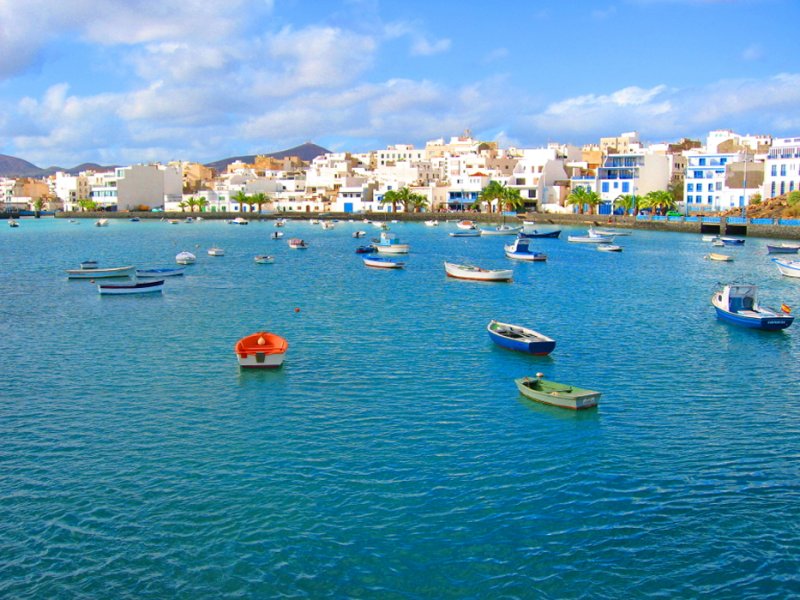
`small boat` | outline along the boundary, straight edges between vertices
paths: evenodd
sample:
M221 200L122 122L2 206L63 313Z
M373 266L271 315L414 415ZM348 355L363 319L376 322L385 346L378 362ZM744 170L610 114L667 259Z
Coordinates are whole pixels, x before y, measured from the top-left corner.
M249 221L241 217L237 217L229 221L230 224L241 225L248 225Z
M480 237L481 235L480 231L476 230L465 230L467 231L454 232L450 232L448 236L452 237L464 238L469 237Z
M309 220L309 223L312 225L317 225L321 222L319 221L321 220L313 218Z
M177 268L165 268L143 269L136 269L135 273L137 278L160 278L178 276L184 276L185 267L179 267Z
M92 260L88 260L80 263L80 268L83 269L96 269L98 264L97 261Z
M476 229L476 226L474 222L470 220L464 220L457 222L456 226L460 229L465 230L472 230Z
M19 227L19 223L14 219L13 218L9 218L8 223L9 227L14 228Z
M503 282L508 282L512 281L513 275L513 270L509 269L484 269L474 265L467 265L451 263L445 261L444 265L447 275L454 278L480 281Z
M224 249L214 246L210 248L209 248L207 252L209 256L223 256L226 254L225 253Z
M717 253L710 253L704 257L708 260L719 261L729 262L733 260L733 256Z
M180 224L180 220L176 219L169 219L168 222L169 224L174 225Z
M429 227L434 227L439 225L439 221L437 220L428 220L424 221L424 224Z
M782 244L766 244L768 254L796 254L800 248L800 244L780 243Z
M395 269L404 268L405 264L404 262L389 258L375 256L377 257L364 257L363 260L365 266L376 268L386 268Z
M79 224L79 222L75 219L69 219L68 222L72 224Z
M135 273L135 266L124 266L122 267L103 268L77 269L67 270L68 278L73 279L90 279L133 276Z
M613 239L616 235L612 233L602 233L594 228L590 227L587 232L587 236L594 238L609 238Z
M257 255L253 258L257 264L274 264L274 257L270 255Z
M522 226L513 227L506 225L502 225L492 229L480 229L481 236L511 235L515 235L522 230Z
M586 235L588 236L568 236L568 241L574 243L593 243L598 244L611 243L614 238L605 236L595 236L595 237Z
M108 219L102 218L100 219L99 219L95 222L95 226L100 227L108 226Z
M592 408L597 406L602 392L580 388L543 379L543 373L537 373L536 378L524 377L515 380L518 390L526 397L535 401L554 406L576 410Z
M612 230L592 229L590 235L594 234L595 235L606 236L611 237L630 236L632 232L628 231Z
M274 226L277 227L284 227L286 223L286 219L280 218L274 222Z
M97 288L100 294L109 295L134 294L151 293L159 293L163 290L164 279L145 282L138 282L127 284L98 284Z
M362 230L358 230L358 231L353 232L352 237L355 238L361 238L365 237L367 232Z
M184 219L185 224L186 223L188 223L190 224L194 222L194 220L192 217L188 217Z
M785 276L795 278L800 278L800 261L787 261L776 258L770 260L772 260L778 268L780 273Z
M739 238L722 237L718 238L723 242L724 245L729 246L733 246L744 245L746 240Z
M504 323L493 320L488 323L487 329L489 336L495 344L508 349L541 356L550 354L554 349L556 344L555 340L526 327Z
M140 218L138 217L134 217L129 219L130 222L140 222Z
M624 249L621 246L613 244L607 243L601 243L595 248L599 251L610 252L620 252Z
M541 231L538 230L526 231L523 229L518 235L522 237L529 238L557 238L560 236L561 230Z
M285 355L288 348L288 343L286 339L273 333L267 332L258 332L240 339L235 345L235 352L237 356L239 366L243 368L277 368L283 364Z
M531 250L529 247L530 242L528 238L518 238L510 244L504 246L505 256L510 259L526 261L546 261L548 257L544 253Z
M335 225L332 221L323 221L321 224L321 228L325 230L334 229Z
M358 254L369 254L377 252L375 248L372 244L368 246L359 246L355 249L355 253Z
M409 252L409 245L407 244L401 243L397 235L387 231L383 231L380 235L380 239L375 246L375 247L379 253L392 254L405 254Z
M289 247L293 249L306 249L309 247L304 240L299 238L293 238L288 241Z
M794 319L788 306L783 303L781 312L764 307L759 306L757 296L757 286L748 284L725 285L722 290L715 292L711 299L712 304L716 311L717 318L739 326L764 330L781 330L790 326Z
M276 231L270 234L271 239L275 240L283 238L284 234L283 232Z
M716 237L713 241L712 239L711 245L717 247L721 247L725 246L725 244L721 239L717 238Z
M701 238L703 242L711 242L717 239L718 239L719 236L715 234L707 234L702 236L702 238Z
M177 264L187 265L194 264L196 260L196 256L190 252L184 251L177 254L175 258Z

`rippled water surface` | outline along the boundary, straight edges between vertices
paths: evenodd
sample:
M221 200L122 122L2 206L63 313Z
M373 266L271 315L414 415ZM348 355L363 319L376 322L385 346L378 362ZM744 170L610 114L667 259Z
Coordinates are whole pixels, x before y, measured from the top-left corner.
M800 593L800 326L772 334L734 328L716 321L709 300L718 282L756 282L765 304L800 306L800 281L782 278L766 256L765 240L749 239L730 264L705 261L711 248L696 235L635 231L617 255L560 240L539 240L535 247L549 254L547 263L515 264L513 284L470 283L445 277L443 260L468 261L489 267L512 266L501 251L508 237L452 239L453 223L435 228L399 223L392 229L413 247L404 271L367 270L352 249L364 242L350 236L363 223L339 223L333 231L297 221L286 226L286 238L299 234L311 244L304 252L268 238L274 227L266 222L240 227L209 221L194 224L113 220L108 228L43 219L11 229L0 224L0 350L4 374L0 408L0 596L11 598L183 598L256 597L504 598L645 597L787 598ZM91 258L106 266L169 267L180 250L193 250L199 258L183 278L168 279L162 296L101 297L89 281L68 281L63 271ZM531 403L518 395L513 378L536 374L603 392L599 409L578 413ZM291 345L282 370L240 373L232 347L238 338L263 328L285 335ZM551 357L530 357L493 347L484 329L491 318L527 325L557 339ZM256 265L254 254L274 253L275 265ZM209 257L204 250L215 244L227 250L224 257Z

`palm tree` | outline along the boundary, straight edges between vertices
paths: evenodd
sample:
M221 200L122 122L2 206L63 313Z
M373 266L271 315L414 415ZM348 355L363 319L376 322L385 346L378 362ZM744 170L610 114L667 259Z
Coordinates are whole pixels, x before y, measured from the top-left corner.
M203 212L204 210L208 205L208 201L207 199L203 197L199 197L197 200L198 211Z
M506 194L506 187L498 181L492 180L481 191L477 200L469 208L480 208L483 202L487 203L489 207L489 212L492 212L492 206L495 201L500 206Z
M397 204L400 200L399 196L398 191L392 190L388 190L383 196L380 201L381 206L382 205L387 203L391 203L392 207L392 212L396 212Z
M420 210L428 206L428 202L426 197L422 195L415 193L410 193L406 202L406 208L410 207L413 212L420 212Z
M97 203L90 199L86 198L82 198L77 201L77 205L84 211L93 211L97 209Z
M197 199L193 196L186 200L186 204L190 209L191 212L194 212L195 208L197 205Z
M507 210L512 211L516 211L523 207L525 203L518 188L512 188L504 187L504 194L502 199L502 203Z
M630 194L625 194L619 196L613 200L612 205L612 213L614 206L619 207L623 209L625 214L629 214L631 211L635 211L635 213L638 213L638 209L636 197Z
M250 198L250 202L258 206L258 212L261 213L262 207L265 204L269 203L269 199L266 194L262 192L258 192Z
M246 204L249 204L249 198L243 190L239 190L231 199L239 205L239 212L243 212L243 209Z
M599 195L595 192L582 187L577 187L566 197L566 204L573 204L579 206L579 213L583 215L583 206L588 205L592 215L594 211L594 207L601 203L602 201Z
M182 200L178 205L182 212L184 212L188 205L187 202Z
M674 209L676 205L675 199L668 191L662 190L650 191L642 198L641 205L644 208L649 208L655 211L665 214L669 211Z

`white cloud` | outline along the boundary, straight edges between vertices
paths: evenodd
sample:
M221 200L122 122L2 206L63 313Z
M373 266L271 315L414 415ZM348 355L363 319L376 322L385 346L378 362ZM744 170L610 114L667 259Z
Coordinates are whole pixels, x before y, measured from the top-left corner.
M445 52L450 49L451 44L451 40L444 38L432 42L425 38L421 37L417 37L414 41L411 48L411 54L419 56L428 56Z
M751 44L743 50L741 56L746 61L756 61L761 60L764 56L764 52L762 47L758 44Z

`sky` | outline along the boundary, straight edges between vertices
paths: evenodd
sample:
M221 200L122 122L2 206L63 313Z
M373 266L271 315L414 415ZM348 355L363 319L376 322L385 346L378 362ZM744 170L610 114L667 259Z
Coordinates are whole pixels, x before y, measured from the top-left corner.
M787 137L800 135L800 37L794 32L800 19L800 0L508 0L501 2L462 0L63 0L0 0L0 152L46 167L56 165L68 168L82 163L129 164L175 160L207 162L238 155L275 152L310 141L334 151L364 152L402 143L422 147L428 140L462 135L468 129L476 139L498 142L502 147L541 147L551 141L581 145L633 130L646 142L676 141L684 136L702 140L711 129Z

